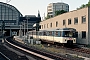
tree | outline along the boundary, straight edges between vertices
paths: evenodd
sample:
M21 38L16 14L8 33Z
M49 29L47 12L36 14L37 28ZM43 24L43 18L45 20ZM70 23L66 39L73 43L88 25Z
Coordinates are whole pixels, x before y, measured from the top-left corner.
M86 3L86 6L90 6L90 2L89 1L87 5Z
M78 8L77 9L77 10L80 9L90 6L90 2L87 3L89 4L83 4Z
M47 14L47 18L46 16L45 19L49 19L50 17L51 16Z
M62 14L67 12L68 11L60 10L59 11L55 11L55 16Z
M68 11L60 10L59 11L55 11L55 16L59 15L60 14L66 13ZM48 19L54 16L52 15L48 15L47 13L47 17L44 18L46 19Z

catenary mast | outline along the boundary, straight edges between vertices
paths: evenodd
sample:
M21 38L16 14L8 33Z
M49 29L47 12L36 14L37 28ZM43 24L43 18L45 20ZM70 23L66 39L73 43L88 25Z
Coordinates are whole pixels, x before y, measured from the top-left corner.
M12 0L6 0L6 3L8 3Z

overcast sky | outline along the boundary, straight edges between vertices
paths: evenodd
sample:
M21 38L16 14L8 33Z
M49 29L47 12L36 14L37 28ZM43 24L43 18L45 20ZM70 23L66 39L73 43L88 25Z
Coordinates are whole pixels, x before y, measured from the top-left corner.
M75 9L83 4L89 3L88 2L89 0L12 0L7 4L10 4L14 6L24 15L36 15L36 17L39 9L41 17L45 16L44 15L44 12L46 16L47 10L47 5L50 3L63 2L69 4L69 9L70 11L75 10ZM0 0L0 2L5 2L6 4L6 0ZM10 0L8 0L8 1L9 1Z

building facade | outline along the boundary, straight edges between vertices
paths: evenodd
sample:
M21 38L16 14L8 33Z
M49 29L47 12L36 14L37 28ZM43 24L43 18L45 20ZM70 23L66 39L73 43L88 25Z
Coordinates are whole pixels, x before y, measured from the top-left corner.
M14 33L17 33L17 35L19 35L20 26L22 26L22 31L24 31L24 29L25 29L25 34L27 32L27 30L31 30L32 28L34 23L36 23L38 22L41 21L41 18L40 15L38 13L39 17L33 16L33 15L26 15L26 16L24 16L20 13L20 11L12 5L10 5L11 4L3 3L3 2L0 2L0 28L2 32L2 25L3 25L3 22L5 24L5 29L4 29L6 32L5 32L5 35L7 35L7 36L12 36L13 31ZM23 25L25 23L25 26ZM24 28L25 27L25 28Z
M8 26L12 25L10 26L14 25L18 25L19 19L19 17L23 16L14 6L1 2L0 3L0 26L2 24L2 20L4 20L5 24L6 25L10 25Z
M65 28L75 28L77 32L76 31L77 43L82 44L86 44L86 45L90 44L90 7L87 7L79 10L77 10L71 11L57 16L49 19L47 20L43 20L45 21L40 22L41 28L40 30L45 30L52 29Z
M65 3L61 2L57 3L50 3L47 7L47 14L51 17L55 16L55 11L63 10L68 12L69 10L69 5Z

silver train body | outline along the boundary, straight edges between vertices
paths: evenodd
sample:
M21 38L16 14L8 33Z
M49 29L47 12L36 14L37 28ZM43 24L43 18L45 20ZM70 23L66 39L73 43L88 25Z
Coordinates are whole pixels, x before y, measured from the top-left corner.
M58 43L66 44L67 43L71 44L75 44L76 42L75 34L76 30L72 28L64 28L62 29L50 30L46 30L36 31L38 32L34 31L29 31L29 36L31 36L36 39L39 40L51 42Z

